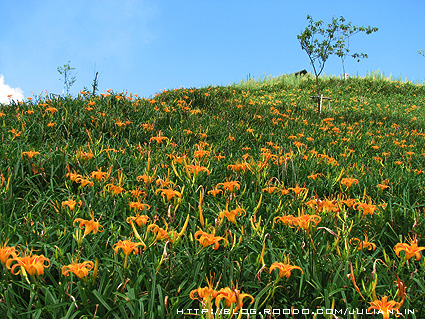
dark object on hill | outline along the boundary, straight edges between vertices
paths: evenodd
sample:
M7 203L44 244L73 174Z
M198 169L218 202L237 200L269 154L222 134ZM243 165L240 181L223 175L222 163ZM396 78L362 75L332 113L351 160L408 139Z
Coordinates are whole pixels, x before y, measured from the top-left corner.
M307 72L305 69L294 73L293 73L295 76L304 75L308 74L307 73Z

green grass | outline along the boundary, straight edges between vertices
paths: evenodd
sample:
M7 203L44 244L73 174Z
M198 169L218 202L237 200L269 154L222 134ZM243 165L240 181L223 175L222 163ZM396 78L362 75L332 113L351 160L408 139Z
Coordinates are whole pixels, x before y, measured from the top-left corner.
M373 76L343 80L322 76L320 83L323 94L332 97L332 110L312 111L310 97L315 91L315 82L311 74L304 77L285 76L251 79L227 86L167 90L147 99L112 91L96 96L81 92L77 97L41 98L0 106L1 141L0 152L0 244L5 244L0 256L9 259L0 272L0 313L9 318L136 318L193 317L196 308L200 317L206 318L201 300L189 298L193 290L208 286L207 278L214 276L213 289L234 288L253 297L242 298L243 308L259 313L254 318L269 318L268 309L353 309L366 310L374 299L404 300L401 311L416 310L405 318L423 318L425 261L421 253L405 261L405 251L396 256L395 246L416 237L419 247L424 246L425 124L425 86ZM45 256L43 274L26 277L19 263L25 252ZM72 273L64 276L61 268L77 261L99 262L82 280ZM122 250L113 251L118 241L127 239L143 244L126 258ZM279 278L277 270L268 271L273 263L288 261L294 268L289 277ZM212 233L219 239L217 250L214 245L203 247L198 240L204 232ZM73 221L77 218L99 222L101 231L83 236L88 224ZM293 219L300 214L318 215L308 228ZM377 248L358 250L354 238L364 241L366 236ZM146 214L150 218L146 225L130 224L128 218ZM222 293L212 300L212 308L227 309ZM19 255L5 256L5 246L15 247ZM169 201L161 190L169 188L177 192ZM240 189L226 190L225 182L238 182ZM132 202L147 203L144 210L135 211ZM358 180L350 187L344 186L344 177ZM406 286L406 298L396 284L398 279ZM73 211L64 203L70 200L77 202ZM278 218L291 215L286 224ZM104 172L102 179L95 179L98 171ZM363 318L347 313L343 318ZM165 239L156 238L163 228ZM234 224L228 217L237 212ZM299 195L294 194L298 187L304 188ZM215 197L210 190L222 190ZM28 151L39 152L30 158ZM349 198L358 204L350 207ZM233 316L223 314L215 317L226 318Z

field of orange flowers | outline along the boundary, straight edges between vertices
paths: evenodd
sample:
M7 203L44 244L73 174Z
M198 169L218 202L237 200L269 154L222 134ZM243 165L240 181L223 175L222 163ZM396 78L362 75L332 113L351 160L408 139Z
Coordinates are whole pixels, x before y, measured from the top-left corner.
M313 78L295 79L284 76L270 82L164 91L148 99L131 94L110 91L95 97L83 91L76 97L33 97L22 103L0 104L1 143L0 151L0 313L9 318L243 318L274 318L285 309L305 311L287 318L365 318L364 312L376 313L367 317L392 318L397 311L409 318L423 318L425 295L425 238L425 130L425 86L416 84L369 78L352 78L345 80L327 77L321 79L323 94L332 97L332 110L313 111L310 96L314 94Z

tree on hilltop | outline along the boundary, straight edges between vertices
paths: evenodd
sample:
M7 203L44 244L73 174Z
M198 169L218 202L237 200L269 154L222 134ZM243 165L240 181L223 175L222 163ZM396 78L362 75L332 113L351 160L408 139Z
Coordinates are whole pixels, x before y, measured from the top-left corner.
M345 74L344 62L346 57L350 56L354 58L358 61L362 58L367 58L367 55L363 53L356 53L349 55L349 38L354 35L360 32L364 32L368 34L378 31L378 28L353 26L350 22L345 25L345 18L342 17L338 18L333 17L331 22L327 27L323 26L324 22L321 20L315 22L310 15L307 15L308 25L305 29L297 38L299 41L302 49L307 53L315 75L316 81L316 92L318 96L320 95L318 76L319 77L323 70L326 62L330 55L334 54L341 58L343 67L343 71Z

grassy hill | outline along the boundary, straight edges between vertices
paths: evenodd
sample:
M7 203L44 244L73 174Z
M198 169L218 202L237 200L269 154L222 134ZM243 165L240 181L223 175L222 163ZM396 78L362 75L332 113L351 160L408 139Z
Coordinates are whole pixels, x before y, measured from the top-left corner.
M362 318L369 307L377 313L386 297L408 318L423 318L425 259L421 252L425 245L425 205L423 201L425 182L425 86L375 77L340 79L325 76L319 80L323 94L332 98L331 109L312 110L311 97L315 91L315 80L308 75L303 77L285 76L224 86L167 90L147 99L128 93L106 92L97 96L82 91L77 97L41 98L0 106L1 135L0 156L0 255L3 265L0 274L0 312L11 318L151 318L169 317L238 318L228 312L242 309L241 317L274 318L292 308L311 312L296 318L332 317L329 312L349 318ZM221 309L223 314L211 316L205 311Z

